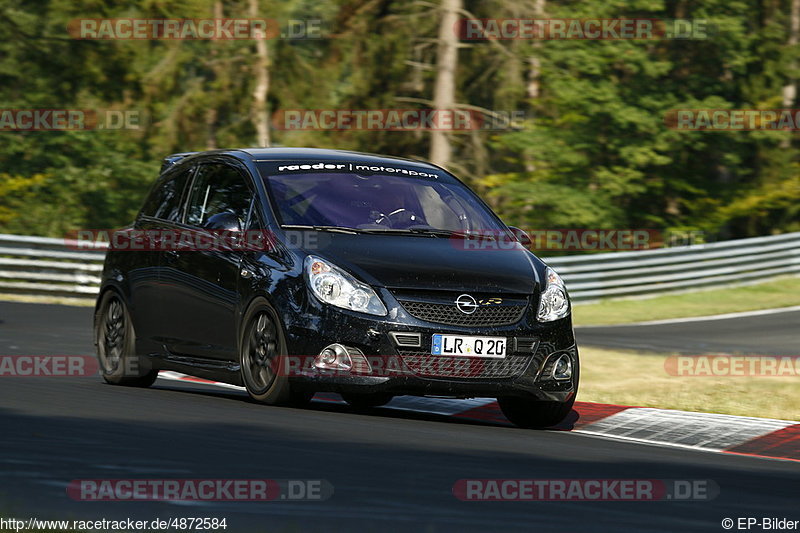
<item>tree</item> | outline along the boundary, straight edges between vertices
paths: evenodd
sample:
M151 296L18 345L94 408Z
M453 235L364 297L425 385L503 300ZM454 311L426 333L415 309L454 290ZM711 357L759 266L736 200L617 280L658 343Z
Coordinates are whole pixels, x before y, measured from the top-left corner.
M256 55L253 65L255 82L253 90L252 119L257 134L255 146L266 147L270 146L269 112L267 106L267 98L269 91L269 71L270 65L269 50L267 44L267 34L261 39L256 39L255 45ZM259 0L249 0L249 14L252 19L259 19Z
M461 0L442 0L438 36L438 47L436 65L436 79L434 88L433 107L436 111L452 112L455 108L456 96L456 70L458 66L458 36L455 30L462 7ZM430 160L435 164L445 167L450 163L452 155L452 148L447 133L439 129L434 129L431 134Z

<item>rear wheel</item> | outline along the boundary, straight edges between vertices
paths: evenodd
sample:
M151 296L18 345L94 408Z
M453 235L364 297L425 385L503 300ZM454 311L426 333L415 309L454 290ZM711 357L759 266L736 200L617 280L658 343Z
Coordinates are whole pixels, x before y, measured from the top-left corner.
M352 408L363 410L382 406L388 403L393 399L393 395L387 394L374 393L372 394L343 394L342 397Z
M254 400L271 405L290 405L301 406L307 404L314 395L309 392L292 392L287 373L286 348L285 337L276 313L273 308L265 303L261 303L254 306L245 317L243 333L240 345L240 360L242 380L249 394Z
M94 333L96 349L101 374L105 381L112 384L143 387L148 387L154 383L158 376L158 371L150 369L144 365L143 358L135 354L136 338L132 322L126 305L116 292L110 290L105 293L95 314L94 327Z
M509 421L522 428L546 428L557 424L566 418L571 411L575 400L575 396L567 402L539 401L512 397L498 398L498 403L503 413Z

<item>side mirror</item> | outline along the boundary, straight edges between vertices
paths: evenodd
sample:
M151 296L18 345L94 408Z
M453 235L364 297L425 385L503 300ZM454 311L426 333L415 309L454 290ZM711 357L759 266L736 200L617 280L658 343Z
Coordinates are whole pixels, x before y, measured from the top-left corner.
M530 249L532 245L532 241L529 235L523 230L517 227L509 226L509 228L514 235L518 242L519 242L526 248Z
M218 213L210 217L203 226L205 229L219 231L225 231L238 233L242 233L242 223L237 215L230 211L227 211Z

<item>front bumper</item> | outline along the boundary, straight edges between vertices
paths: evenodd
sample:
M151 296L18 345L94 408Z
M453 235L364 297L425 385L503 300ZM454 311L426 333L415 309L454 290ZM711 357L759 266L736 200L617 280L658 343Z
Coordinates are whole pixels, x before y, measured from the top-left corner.
M336 343L358 350L372 363L373 372L363 372L352 375L345 372L320 370L305 365L302 371L291 373L292 389L307 391L352 394L382 393L396 395L434 396L465 398L472 397L519 397L547 401L568 402L577 392L579 373L579 358L570 317L549 323L537 323L530 308L516 324L499 327L466 327L433 324L409 316L399 304L390 308L388 317L373 317L323 305L314 300L305 302L314 308L285 318L289 355L309 358L318 354L328 345ZM487 336L502 336L508 338L508 352L505 359L471 358L452 358L455 364L468 363L453 372L451 364L443 364L442 356L430 356L432 335L436 333ZM552 377L552 365L563 354L568 354L573 364L573 374L570 380L557 380ZM389 333L413 332L420 335L420 347L399 346L395 336ZM376 358L385 362L382 369L375 365ZM384 301L390 300L390 294L384 294Z

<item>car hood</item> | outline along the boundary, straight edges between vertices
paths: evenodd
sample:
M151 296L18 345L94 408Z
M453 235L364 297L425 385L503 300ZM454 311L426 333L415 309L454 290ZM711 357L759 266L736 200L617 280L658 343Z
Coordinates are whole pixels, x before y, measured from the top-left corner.
M315 232L317 238L315 246L306 246L305 251L329 260L360 278L371 285L397 289L443 290L531 294L538 280L534 264L539 261L535 256L520 246L513 249L473 249L466 249L463 239L422 236L353 234L341 234L325 232Z

